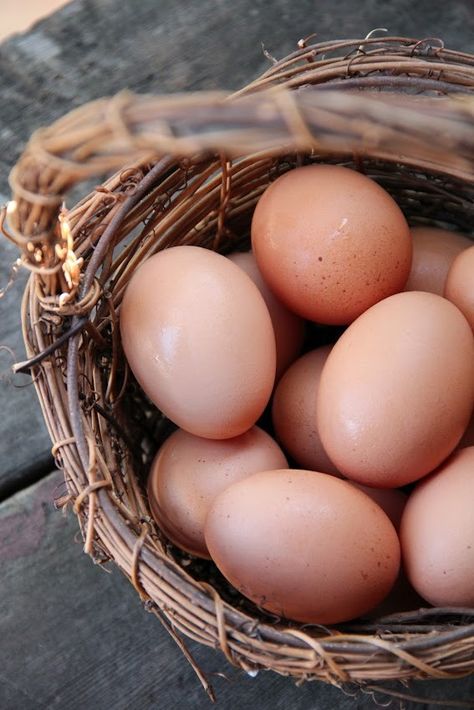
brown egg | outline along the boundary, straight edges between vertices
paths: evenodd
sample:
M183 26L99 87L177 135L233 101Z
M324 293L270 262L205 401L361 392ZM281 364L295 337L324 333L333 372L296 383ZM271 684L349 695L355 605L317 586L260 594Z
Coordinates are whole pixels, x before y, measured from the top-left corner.
M274 333L267 307L257 287L242 270L222 255L200 247L180 246L166 249L148 259L134 274L127 288L120 311L120 323L123 348L132 371L147 395L168 417L182 428L198 436L216 439L230 438L243 433L253 425L264 410L273 389L276 358Z
M458 233L432 227L412 227L411 231L413 243L413 256L411 269L405 290L410 291L425 291L443 295L447 274L453 261L459 253L469 247L472 243L470 239Z
M295 460L300 465L311 470L338 475L338 471L327 455L319 437L316 415L317 398L321 373L332 346L325 346L316 349L302 356L288 369L280 381L275 391L272 406L272 419L277 438L286 450Z
M366 486L352 481L351 484L369 496L373 501L379 505L389 518L397 532L399 531L402 516L404 508L408 499L407 495L401 491L396 489L383 489Z
M204 539L204 524L209 509L215 497L233 483L259 471L287 466L286 458L278 445L266 432L256 426L238 437L219 441L200 438L179 429L169 436L160 449L153 463L148 480L148 494L151 508L155 518L162 529L175 544L200 557L210 557Z
M205 524L205 538L212 558L228 581L256 604L273 613L301 622L331 624L354 618L375 606L387 595L397 576L400 556L398 537L388 517L371 499L348 483L328 474L289 469L257 473L229 487L214 500Z
M435 606L455 606L474 607L474 446L458 451L434 473L419 483L410 496L402 518L401 531L401 540L405 570L412 584L422 597Z
M276 375L277 381L301 351L305 334L304 321L286 308L274 295L264 280L258 268L252 252L236 252L227 257L240 267L252 280L258 288L264 299L270 314L275 333L277 362L276 369Z
M388 298L372 307L346 330L332 349L322 373L318 398L317 413L319 431L324 447L337 468L349 478L373 487L396 488L428 474L449 455L459 442L471 416L474 394L474 338L466 320L455 306L440 296L423 292L404 292Z
M447 278L445 288L445 297L457 306L466 318L474 331L474 246L471 246L456 257L450 268Z
M410 270L412 249L409 229L401 210L391 196L376 183L362 174L343 167L326 165L312 165L289 171L269 186L257 204L252 221L252 245L259 269L272 290L290 309L308 319L325 324L348 324L376 302L402 289L405 285Z

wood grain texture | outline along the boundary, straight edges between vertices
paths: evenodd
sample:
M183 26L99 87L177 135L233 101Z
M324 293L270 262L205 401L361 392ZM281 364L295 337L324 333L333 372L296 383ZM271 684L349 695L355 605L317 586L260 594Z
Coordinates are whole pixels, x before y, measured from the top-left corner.
M1 581L0 648L0 707L4 710L99 710L178 709L183 710L212 707L192 671L173 642L155 618L143 609L133 588L113 566L98 570L83 552L74 516L54 511L52 500L63 492L60 473L54 472L38 483L24 490L0 505L0 577ZM333 687L311 682L299 688L290 680L271 673L261 673L254 678L230 668L221 653L190 642L189 647L209 675L217 694L217 709L259 708L265 710L367 710L375 708L369 696L348 697ZM469 699L474 697L473 677L457 682L415 683L410 691L425 697ZM415 710L422 706L407 702L406 710Z
M11 371L12 362L24 359L24 351L20 326L20 302L27 274L22 270L0 302L0 346L6 346L10 349L0 349L0 500L16 490L34 480L52 466L49 439L38 402L29 376L12 376ZM0 289L4 288L8 281L11 273L11 267L17 257L16 248L2 239L0 243Z

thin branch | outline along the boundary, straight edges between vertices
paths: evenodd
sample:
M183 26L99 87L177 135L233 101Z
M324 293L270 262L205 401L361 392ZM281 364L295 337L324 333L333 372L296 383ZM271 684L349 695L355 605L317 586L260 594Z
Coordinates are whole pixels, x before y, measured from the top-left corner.
M14 374L27 373L60 348L72 337L77 335L83 330L87 323L87 318L83 317L79 317L73 326L63 333L61 336L42 351L35 356L25 361L14 364L12 367Z

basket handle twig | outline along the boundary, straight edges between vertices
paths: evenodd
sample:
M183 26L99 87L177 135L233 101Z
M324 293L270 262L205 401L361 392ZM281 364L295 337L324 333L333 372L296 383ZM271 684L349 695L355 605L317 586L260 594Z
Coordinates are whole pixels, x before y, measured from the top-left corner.
M221 154L232 158L264 152L275 156L294 151L312 151L323 156L329 153L340 155L356 153L395 162L399 159L421 169L444 172L471 183L474 179L474 98L468 95L445 98L420 98L404 95L330 90L324 84L293 91L276 87L230 100L226 93L203 93L163 97L137 95L127 92L86 104L34 134L10 176L12 200L8 208L8 233L21 249L23 262L32 271L39 273L46 293L53 294L76 287L80 266L75 259L66 220L58 220L65 193L80 181L114 171L133 161L153 162L164 155L176 158ZM391 77L381 77L390 85Z

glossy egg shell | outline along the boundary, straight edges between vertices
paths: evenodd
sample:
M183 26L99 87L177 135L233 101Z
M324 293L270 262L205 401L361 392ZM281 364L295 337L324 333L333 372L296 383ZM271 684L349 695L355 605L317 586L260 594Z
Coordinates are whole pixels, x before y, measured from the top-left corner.
M240 268L223 256L201 247L180 246L164 250L149 258L134 274L125 293L120 312L120 324L123 348L132 371L145 392L163 413L180 427L198 436L215 439L234 437L248 430L257 420L265 408L273 389L276 362L275 339L270 315L258 288Z
M205 529L206 543L213 559L222 573L240 592L265 609L278 615L301 622L331 624L354 618L375 606L388 594L398 574L400 554L398 537L388 517L371 499L348 483L330 475L308 471L286 469L257 473L231 486L216 498L208 514Z
M251 231L253 250L260 270L276 296L295 312L312 321L327 324L348 324L376 302L404 288L411 267L412 245L408 225L401 210L389 194L375 182L360 173L340 166L312 165L291 170L280 177L267 188L257 204L253 217Z
M192 554L202 557L210 557L204 539L204 524L209 509L215 497L233 483L261 470L284 467L288 465L285 456L275 441L259 427L255 426L238 437L217 441L198 437L179 429L171 434L159 450L152 465L148 481L148 497L153 514L161 528L174 543Z
M404 567L411 583L421 596L435 606L453 606L474 607L474 446L457 451L443 466L419 483L409 498L402 518L400 539L402 544Z
M466 319L454 305L438 295L422 292L404 292L388 298L369 309L344 332L331 351L322 373L318 398L318 428L324 447L338 469L347 477L366 485L383 488L400 487L429 473L449 455L459 442L469 422L474 400L474 338Z

